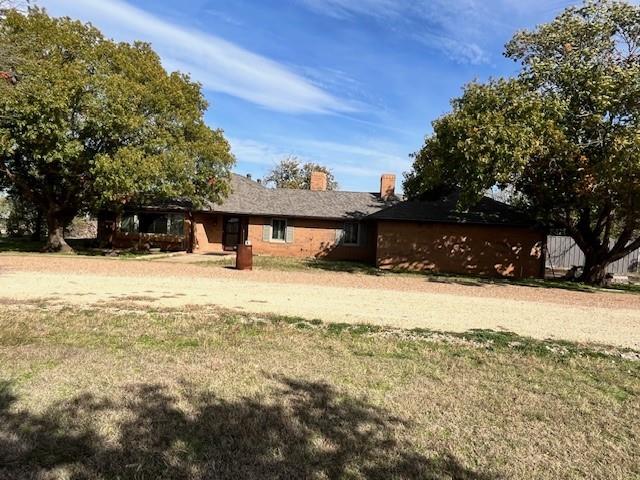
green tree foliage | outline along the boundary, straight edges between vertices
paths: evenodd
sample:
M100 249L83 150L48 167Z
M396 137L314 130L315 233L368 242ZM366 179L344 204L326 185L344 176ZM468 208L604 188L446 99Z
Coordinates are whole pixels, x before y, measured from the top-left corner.
M297 189L310 189L311 173L315 171L324 172L327 176L327 190L337 190L338 184L332 172L329 168L316 163L310 162L302 164L296 156L289 156L279 162L268 174L264 179L265 182L278 188Z
M49 234L48 246L51 250L68 249L62 235L63 229L79 212L119 207L128 202L146 202L178 197L190 200L197 205L207 200L217 201L227 193L229 172L234 160L222 131L209 129L202 119L207 106L199 85L180 73L167 73L149 45L144 43L116 43L107 39L94 27L67 18L55 19L39 9L30 9L27 16L11 10L0 20L0 51L10 51L13 55L0 57L0 71L10 72L17 82L0 81L0 183L17 195L36 205L45 215Z
M412 198L439 189L461 189L464 203L470 204L491 186L510 187L540 220L550 227L565 229L583 250L586 258L582 280L595 283L603 281L607 265L640 246L640 7L619 1L598 0L568 9L550 23L516 34L506 47L506 56L519 63L522 69L516 78L492 80L485 84L473 83L467 86L461 98L452 101L452 112L433 122L433 134L426 138L424 146L415 154L413 168L405 177L405 192Z
M30 203L19 197L11 197L9 196L5 198L6 201L7 213L5 226L7 235L13 237L22 237L27 235L31 236L33 240L40 240L40 236L42 228L42 224L40 212Z

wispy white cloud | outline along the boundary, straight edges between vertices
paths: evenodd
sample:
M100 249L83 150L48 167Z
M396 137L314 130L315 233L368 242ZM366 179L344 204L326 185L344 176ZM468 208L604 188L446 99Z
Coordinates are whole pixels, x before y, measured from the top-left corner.
M225 14L222 10L220 10L213 8L205 8L204 13L209 16L223 22L237 27L241 27L245 25L243 21L242 21L236 17Z
M337 169L345 165L358 166L366 165L368 173L378 177L382 170L404 170L409 164L409 160L406 154L398 152L399 148L395 145L384 142L369 139L361 143L352 144L320 140L306 139L294 139L290 142L294 147L310 153L315 152L323 158L330 160L335 163Z
M399 15L402 10L402 5L400 1L394 0L299 0L310 9L322 14L336 18L346 18L356 14L379 17L382 18Z
M571 0L297 0L303 5L314 12L340 20L352 20L363 16L379 20L382 26L409 36L427 48L438 51L456 63L477 65L491 62L489 51L495 51L494 40L502 35L507 37L521 24L536 23L549 14L556 13L565 7L576 2Z
M455 62L477 64L488 62L488 55L478 43L470 39L465 24L466 15L479 10L475 0L429 0L419 1L411 0L300 0L306 7L318 13L338 19L345 20L360 16L370 17L381 21L382 26L393 28L399 32L410 32L408 36L418 41L427 47L441 52Z
M261 142L255 140L231 137L229 140L233 152L239 162L269 168L277 164L282 159L291 154L291 152L267 143Z
M258 175L262 175L288 155L294 155L304 162L311 161L327 166L335 173L341 189L354 190L365 188L375 188L381 173L395 173L400 178L401 174L409 168L410 160L401 146L378 140L367 139L359 143L343 143L305 138L273 137L264 142L239 138L230 138L232 149L238 160L239 168Z
M489 63L489 55L481 46L474 42L468 40L467 42L428 33L416 33L412 37L429 48L439 51L455 63L477 65Z
M167 68L176 68L189 73L207 89L224 93L273 110L294 113L329 113L354 111L356 107L348 101L340 99L284 66L276 62L216 36L193 30L171 23L120 0L40 0L38 4L44 6L55 15L67 15L94 23L109 35L121 39L131 40L136 39L151 42L163 59Z

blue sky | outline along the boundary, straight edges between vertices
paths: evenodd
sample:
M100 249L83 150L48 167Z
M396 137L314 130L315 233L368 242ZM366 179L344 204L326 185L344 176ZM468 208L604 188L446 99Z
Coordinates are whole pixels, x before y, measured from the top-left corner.
M460 94L463 86L471 80L513 74L518 66L502 57L503 45L515 32L551 19L573 1L559 0L95 0L37 0L54 16L66 15L93 23L109 36L118 40L142 40L151 42L167 69L188 72L202 84L210 106L205 118L210 126L223 128L237 158L236 172L259 178L282 158L291 154L332 167L342 189L375 191L382 172L397 173L400 184L402 173L410 167L409 154L417 150L431 129L431 121L449 110L449 99Z

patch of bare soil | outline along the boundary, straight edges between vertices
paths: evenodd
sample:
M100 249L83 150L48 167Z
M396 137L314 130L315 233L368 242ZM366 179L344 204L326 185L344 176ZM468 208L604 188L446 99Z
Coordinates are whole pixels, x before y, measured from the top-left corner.
M144 277L189 277L195 279L208 278L273 283L285 283L371 289L418 292L523 301L551 303L572 306L604 308L640 309L640 295L611 292L583 292L497 283L491 284L446 283L431 281L426 277L397 275L377 276L340 272L320 271L316 272L272 271L263 270L245 271L207 266L184 262L162 262L143 260L128 260L94 257L70 257L37 255L0 256L0 274L8 271L87 274L111 276Z

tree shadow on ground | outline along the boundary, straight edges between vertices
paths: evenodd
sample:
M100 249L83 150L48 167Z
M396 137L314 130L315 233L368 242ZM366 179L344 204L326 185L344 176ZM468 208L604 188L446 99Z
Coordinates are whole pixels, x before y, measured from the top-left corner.
M149 254L145 251L135 251L131 249L120 250L99 248L97 239L91 238L77 238L71 239L67 238L66 241L73 250L74 254L82 256L122 256L127 257ZM35 241L30 239L30 237L12 237L0 236L0 253L50 253L45 251L46 241ZM60 254L55 251L54 254Z
M412 426L388 412L362 400L343 396L326 384L279 377L271 379L277 384L268 396L229 401L218 398L212 393L197 393L188 385L181 385L171 393L166 385L134 384L106 400L86 394L48 407L44 412L36 414L17 409L10 385L0 386L0 478L35 478L66 470L65 478L142 478L289 479L293 478L440 479L486 479L495 478L467 469L446 451L430 458L417 451L403 435ZM104 428L104 420L109 422L110 428Z
M585 293L611 292L615 293L626 292L636 293L640 292L640 287L631 285L594 286L575 281L559 279L549 279L523 278L519 279L509 278L501 278L474 276L461 276L453 274L416 273L416 275L420 275L424 276L427 282L435 283L452 284L473 287L488 287L486 286L499 287L516 286L557 290L566 290Z
M303 261L306 268L335 272L339 272L370 275L377 276L381 276L386 273L371 265L364 263L339 260L307 259Z

